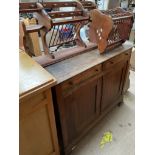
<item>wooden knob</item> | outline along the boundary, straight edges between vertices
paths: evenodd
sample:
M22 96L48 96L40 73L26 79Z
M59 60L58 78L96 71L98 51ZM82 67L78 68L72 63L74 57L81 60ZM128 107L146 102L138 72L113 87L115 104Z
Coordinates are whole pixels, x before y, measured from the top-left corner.
M112 61L110 61L110 64L114 64L114 62Z
M69 85L73 85L73 82L71 81L69 81Z

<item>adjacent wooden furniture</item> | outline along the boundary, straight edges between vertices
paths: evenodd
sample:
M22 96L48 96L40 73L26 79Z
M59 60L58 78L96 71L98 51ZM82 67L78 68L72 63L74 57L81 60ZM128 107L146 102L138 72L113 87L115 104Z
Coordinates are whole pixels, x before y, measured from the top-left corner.
M91 1L81 0L79 0L82 5L83 5L84 9L86 9L86 11L89 11L93 9L96 9L97 7L95 3Z
M49 2L37 3L31 2L33 3L19 3L20 7L19 11L20 13L24 13L33 12L35 17L40 25L44 26L43 27L40 32L43 44L44 51L46 55L50 54L54 57L54 53L50 49L50 47L55 47L58 49L60 45L62 45L71 42L76 42L77 45L81 46L86 47L86 45L83 41L80 36L80 30L85 24L89 22L89 17L85 11L81 3L74 1L72 2L70 1L66 2ZM74 8L73 11L55 11L55 9L61 10L62 7L67 7ZM51 31L50 40L48 45L47 46L46 38L46 34Z
M92 10L90 13L90 14L92 21L90 24L90 27L89 32L90 30L89 37L91 42L97 43L100 53L102 53L106 50L112 49L120 45L129 39L131 30L133 25L134 20L133 17L133 13L126 11L121 8L117 8L113 9L110 9L102 12L96 9Z
M51 93L50 88L56 84L56 79L51 75L31 58L24 52L20 50L19 57L19 119L20 117L19 124L19 134L20 140L19 151L20 155L59 155L59 150L55 120L55 116L53 106L52 97Z
M44 66L48 64L52 64L54 60L54 62L74 56L83 52L89 51L90 45L96 48L98 47L99 52L102 53L107 50L112 49L120 45L126 41L129 37L133 22L133 14L124 10L120 8L113 9L105 11L101 11L97 9L92 9L96 6L90 2L82 2L72 1L65 2L48 2L34 3L36 2L28 3L19 3L20 7L19 11L21 14L26 13L33 13L33 16L36 18L39 25L35 25L35 29L32 27L29 29L24 28L24 26L22 31L20 31L21 35L20 39L22 43L22 48L26 45L25 41L29 42L25 39L27 35L22 33L26 32L29 33L35 30L39 31L40 31L41 36L45 55L38 57L42 59L41 64ZM81 37L80 32L83 26L89 24L89 31L88 36L89 40L89 44L84 42ZM60 47L65 45L73 46L66 52L60 48L58 55L57 52ZM65 8L66 6L68 9L67 11L61 11L61 8ZM87 5L89 9L86 11ZM89 13L88 10L92 10ZM76 49L74 48L76 44ZM78 48L81 50L76 50ZM49 40L48 42L45 40Z
M128 42L119 47L114 49L110 52L104 53L104 55L100 55L97 49L74 57L55 64L49 66L44 68L57 78L57 85L52 88L57 124L59 136L59 140L61 144L61 149L62 153L69 154L76 146L81 138L102 118L105 114L111 110L111 108L123 102L123 91L128 72L132 47L133 45Z
M26 26L26 30L28 35L29 35L33 45L33 52L34 56L38 56L42 55L42 53L40 47L39 40L39 36L38 32L42 26L41 25L37 25L36 19L35 18L29 19L28 18L24 20L24 22ZM37 29L38 26L38 30L34 30Z
M31 20L33 24L33 25L29 25L30 21L29 23L28 18L27 20L23 20L23 19L19 21L19 47L20 49L25 51L29 56L37 56L42 55L39 45L39 41L38 32L44 27L41 25L34 25L35 22L36 22L34 18L32 19Z

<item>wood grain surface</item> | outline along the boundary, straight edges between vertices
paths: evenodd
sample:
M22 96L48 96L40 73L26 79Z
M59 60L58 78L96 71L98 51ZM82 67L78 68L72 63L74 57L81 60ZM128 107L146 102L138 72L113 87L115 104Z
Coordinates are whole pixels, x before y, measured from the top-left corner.
M56 79L43 68L38 64L30 57L23 51L20 51L19 54L19 95L20 99L24 97L24 96L31 95L29 94L33 95L34 91L36 92L42 89L48 89L46 88L51 87L56 84Z
M127 41L123 44L123 45L110 51L104 52L104 54L99 54L99 53L98 49L93 50L89 52L81 54L71 58L65 60L57 63L55 64L50 65L44 68L48 71L48 72L52 74L57 80L57 84L58 84L81 73L86 70L91 68L94 66L104 62L111 58L120 54L124 52L125 52L133 47L133 45L131 42Z

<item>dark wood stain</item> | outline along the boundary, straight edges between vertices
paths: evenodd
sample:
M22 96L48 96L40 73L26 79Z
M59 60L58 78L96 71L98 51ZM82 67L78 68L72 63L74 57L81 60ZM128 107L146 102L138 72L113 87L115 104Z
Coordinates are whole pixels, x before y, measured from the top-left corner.
M115 106L121 102L123 102L123 90L124 86L127 76L129 68L129 63L131 52L131 47L126 49L121 52L108 54L106 58L100 55L100 63L95 64L97 65L92 66L92 63L86 65L89 69L77 73L77 70L73 71L74 66L71 64L76 60L84 57L84 54L59 63L65 65L60 67L59 64L54 64L55 74L56 76L56 69L57 69L57 78L60 74L59 69L61 68L61 71L68 74L68 78L64 77L61 77L61 81L52 89L54 101L54 105L57 107L55 113L56 113L57 125L58 131L60 136L59 141L61 141L60 146L62 154L68 154L76 147L78 143L83 137L100 119L104 117L107 112L108 112ZM78 66L82 65L84 58L82 62L80 60ZM91 60L91 56L86 58ZM101 63L101 57L103 58ZM85 59L86 62L89 61ZM68 68L66 67L72 65ZM57 68L59 65L60 68ZM72 71L72 74L69 73Z

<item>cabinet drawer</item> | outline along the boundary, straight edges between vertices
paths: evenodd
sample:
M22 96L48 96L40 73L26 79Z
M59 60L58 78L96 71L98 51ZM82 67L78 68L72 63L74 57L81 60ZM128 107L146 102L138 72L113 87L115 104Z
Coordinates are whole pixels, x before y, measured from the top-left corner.
M65 82L64 81L61 85L61 87L63 91L69 89L70 89L77 84L78 84L92 77L94 77L94 76L99 74L102 73L102 65L100 64L96 66L95 66L92 68L88 70L83 72L76 76L70 79Z
M125 61L129 59L131 54L131 53L130 49L129 51L127 51L121 54L110 59L103 63L103 67L102 65L103 70L110 68L108 67L113 67L114 66L118 63L122 61Z

